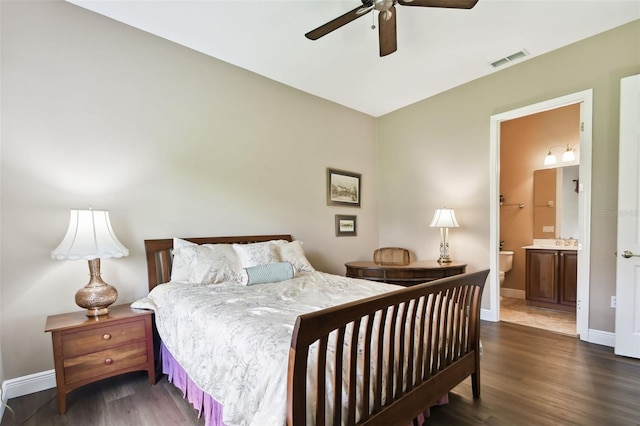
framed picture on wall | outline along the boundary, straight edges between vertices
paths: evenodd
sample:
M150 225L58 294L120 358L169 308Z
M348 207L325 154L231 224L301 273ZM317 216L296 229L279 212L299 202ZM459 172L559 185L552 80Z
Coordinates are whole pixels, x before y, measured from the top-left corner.
M360 207L361 203L361 174L328 168L327 171L327 205L334 205Z
M335 215L335 224L336 236L357 236L357 225L356 216L352 215Z

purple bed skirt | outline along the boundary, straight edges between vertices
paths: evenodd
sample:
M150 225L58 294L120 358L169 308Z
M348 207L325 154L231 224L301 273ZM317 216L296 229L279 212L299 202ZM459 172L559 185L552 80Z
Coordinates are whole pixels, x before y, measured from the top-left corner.
M194 407L198 412L199 417L204 416L205 426L226 426L222 419L222 405L199 388L191 379L183 368L179 364L165 346L161 342L160 353L163 373L167 375L167 380L182 391L183 395ZM423 425L426 419L429 415L429 408L417 418L418 425ZM440 405L448 403L448 394L446 394L434 405Z
M199 388L191 379L183 368L179 364L165 346L161 344L160 351L160 355L162 363L162 372L167 375L167 380L182 391L183 395L194 407L198 412L199 417L204 416L205 426L225 426L222 417L222 405Z

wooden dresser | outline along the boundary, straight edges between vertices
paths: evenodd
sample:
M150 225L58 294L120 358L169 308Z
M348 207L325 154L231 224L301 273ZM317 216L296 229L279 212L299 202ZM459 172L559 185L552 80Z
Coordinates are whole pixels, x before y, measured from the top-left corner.
M109 315L97 317L87 317L84 311L48 316L44 331L52 333L53 348L58 398L58 407L61 415L66 411L66 398L68 393L81 386L116 375L139 370L147 370L150 384L155 384L155 377L152 322L153 311L131 309L129 305L111 306Z
M437 279L464 273L466 272L466 264L457 262L445 263L441 264L434 260L424 260L413 262L405 265L389 264L380 264L369 261L349 262L345 264L347 277L364 279L408 286L431 281Z

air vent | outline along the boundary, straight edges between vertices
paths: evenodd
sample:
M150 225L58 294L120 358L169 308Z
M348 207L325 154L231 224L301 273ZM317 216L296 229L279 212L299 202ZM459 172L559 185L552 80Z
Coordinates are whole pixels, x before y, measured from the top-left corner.
M522 50L517 52L503 58L497 60L489 64L493 67L497 68L504 65L522 58L529 55L527 51L524 49Z

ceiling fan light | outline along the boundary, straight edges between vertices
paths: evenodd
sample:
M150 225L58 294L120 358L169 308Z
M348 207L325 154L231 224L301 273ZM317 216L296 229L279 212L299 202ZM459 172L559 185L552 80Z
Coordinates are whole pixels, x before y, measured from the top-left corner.
M394 6L395 2L396 1L390 0L374 0L373 4L374 8L380 12L387 11L392 7Z

